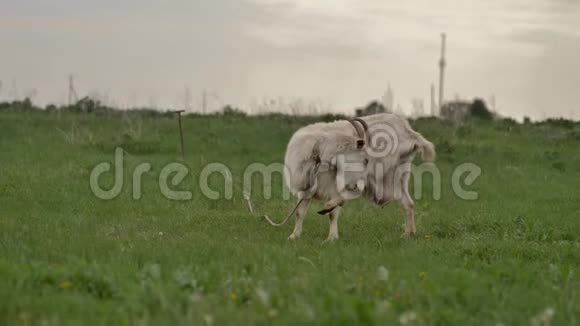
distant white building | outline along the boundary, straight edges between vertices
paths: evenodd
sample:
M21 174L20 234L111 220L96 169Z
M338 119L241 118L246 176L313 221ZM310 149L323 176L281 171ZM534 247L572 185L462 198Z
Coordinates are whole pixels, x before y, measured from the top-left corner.
M393 91L390 84L389 84L387 89L381 99L386 112L391 113L394 111L394 96Z
M450 102L444 103L440 110L440 116L445 119L458 122L466 120L469 114L469 110L472 102L468 101L456 100Z
M424 100L420 98L413 98L411 102L412 106L412 116L415 117L419 117L424 115Z

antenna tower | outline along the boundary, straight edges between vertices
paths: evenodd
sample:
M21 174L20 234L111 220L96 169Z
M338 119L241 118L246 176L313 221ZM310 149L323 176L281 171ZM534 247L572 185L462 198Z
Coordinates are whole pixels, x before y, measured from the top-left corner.
M68 96L68 105L71 106L74 102L78 101L78 97L74 86L74 77L71 73L71 75L69 75L69 79Z
M439 85L439 111L441 110L444 102L444 92L445 76L446 58L445 60L446 48L446 34L442 32L441 37L441 57L439 63L440 72Z

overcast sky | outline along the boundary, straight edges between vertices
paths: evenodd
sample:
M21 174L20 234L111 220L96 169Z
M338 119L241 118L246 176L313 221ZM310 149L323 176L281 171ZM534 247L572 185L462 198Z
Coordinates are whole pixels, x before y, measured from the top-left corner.
M498 112L516 117L571 116L580 119L580 0L450 0L398 1L376 0L231 0L199 1L106 0L96 1L66 0L0 0L0 99L16 96L32 95L40 103L66 101L68 73L76 76L76 87L79 94L98 93L121 105L155 104L161 106L184 106L186 87L191 91L191 104L199 106L202 90L208 90L208 102L231 103L246 109L265 98L297 98L324 103L337 112L350 112L352 108L381 97L390 83L395 93L395 102L409 110L411 98L423 98L428 109L431 83L436 83L441 31L448 34L447 98L495 97Z

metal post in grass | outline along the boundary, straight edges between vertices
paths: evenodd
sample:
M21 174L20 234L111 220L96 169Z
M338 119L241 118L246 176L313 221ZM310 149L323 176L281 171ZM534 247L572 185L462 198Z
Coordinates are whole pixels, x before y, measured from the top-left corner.
M184 147L184 142L182 129L181 114L183 112L185 112L185 110L179 110L175 111L172 111L177 114L178 119L178 123L180 136L180 143L181 147L182 159L185 160Z

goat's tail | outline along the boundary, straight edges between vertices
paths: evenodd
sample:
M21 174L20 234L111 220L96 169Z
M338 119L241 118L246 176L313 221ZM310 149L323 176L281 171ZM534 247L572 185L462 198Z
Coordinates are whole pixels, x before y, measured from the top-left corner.
M304 200L304 198L300 199L292 210L286 217L283 221L279 223L275 223L269 216L265 214L261 216L255 212L253 205L250 198L249 193L244 192L244 197L247 202L250 213L255 217L262 217L266 219L272 226L276 226L277 227L285 225L289 218L293 215Z
M422 159L427 162L432 162L434 161L436 157L435 145L423 137L419 132L413 131L414 135L415 135L416 143L420 150Z
M434 144L426 140L425 138L421 137L422 138L419 144L421 151L422 155L422 159L427 162L432 162L434 161L436 157L436 153Z

